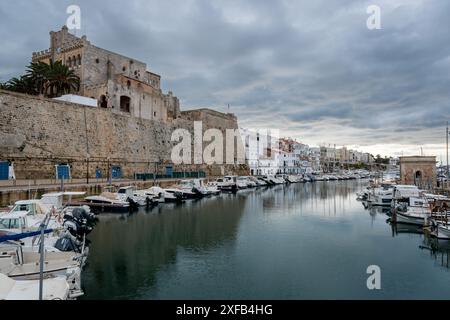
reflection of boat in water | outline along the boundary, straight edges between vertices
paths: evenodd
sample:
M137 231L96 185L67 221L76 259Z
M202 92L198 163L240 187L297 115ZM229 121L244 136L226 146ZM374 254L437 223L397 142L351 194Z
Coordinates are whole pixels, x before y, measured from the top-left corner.
M423 234L423 228L413 224L407 224L397 223L391 222L392 231L394 236L398 234Z
M424 250L429 250L431 257L435 259L436 263L443 267L448 268L450 267L450 259L449 255L450 251L450 241L446 240L441 240L433 237L424 237L423 245L419 246L419 249Z

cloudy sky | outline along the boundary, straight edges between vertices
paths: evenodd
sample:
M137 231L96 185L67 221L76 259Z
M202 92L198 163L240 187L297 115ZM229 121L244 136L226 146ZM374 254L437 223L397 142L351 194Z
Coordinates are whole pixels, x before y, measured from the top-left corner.
M64 25L68 16L65 9L72 4L80 5L82 18L81 30L75 31L78 36L85 34L93 44L146 62L151 71L161 74L163 90L172 90L181 100L183 109L207 107L222 111L229 110L237 115L241 126L252 128L278 128L286 136L291 136L311 145L331 144L342 145L384 155L418 154L435 155L445 160L445 123L450 117L450 0L351 0L235 1L231 0L105 1L16 0L0 2L0 82L21 73L31 57L31 52L49 48L48 32ZM370 15L366 11L371 4L381 7L381 30L369 30L365 24Z

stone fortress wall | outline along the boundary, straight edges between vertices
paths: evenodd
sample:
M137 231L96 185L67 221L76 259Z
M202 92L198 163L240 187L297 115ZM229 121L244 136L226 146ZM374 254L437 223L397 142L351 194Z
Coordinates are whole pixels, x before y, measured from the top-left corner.
M121 166L124 177L132 178L135 173L152 173L156 170L164 174L165 166L171 164L171 149L177 142L171 142L171 136L174 130L180 128L187 129L193 137L193 120L203 120L203 132L209 128L216 128L221 130L238 128L236 117L207 109L187 111L180 117L169 122L144 119L130 115L118 114L106 109L59 101L0 90L0 159L13 162L17 179L39 179L55 177L55 164L70 164L73 178L86 178L86 167L89 162L89 176L94 179L96 168L100 168L104 177L113 165ZM173 165L173 171L204 171L208 175L214 176L226 174L248 174L247 165L192 165Z

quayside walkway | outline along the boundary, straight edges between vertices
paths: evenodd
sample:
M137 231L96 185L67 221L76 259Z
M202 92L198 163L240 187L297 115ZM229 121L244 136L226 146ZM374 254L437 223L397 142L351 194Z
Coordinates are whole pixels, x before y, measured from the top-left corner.
M19 200L37 198L44 193L62 191L84 191L88 194L98 194L102 192L105 186L110 184L107 179L90 179L88 184L86 179L72 179L62 182L54 179L37 179L35 180L0 180L0 207L4 207L10 205ZM133 185L142 189L147 188L156 184L165 187L176 183L179 179L159 179L153 180L116 179L112 180L111 184L118 187Z

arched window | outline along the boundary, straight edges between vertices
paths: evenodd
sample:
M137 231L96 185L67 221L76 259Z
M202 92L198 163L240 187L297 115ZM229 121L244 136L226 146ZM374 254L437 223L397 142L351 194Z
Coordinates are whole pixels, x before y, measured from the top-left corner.
M81 56L82 55L78 54L78 65L81 65Z
M123 112L130 112L130 107L131 99L127 96L120 96L120 110Z
M71 57L69 57L67 61L67 65L70 69L71 66L71 62L72 63Z

